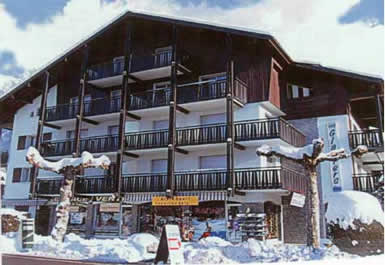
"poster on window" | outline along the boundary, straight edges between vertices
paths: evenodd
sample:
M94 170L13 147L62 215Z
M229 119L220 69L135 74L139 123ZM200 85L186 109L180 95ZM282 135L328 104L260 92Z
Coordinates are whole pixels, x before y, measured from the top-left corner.
M70 224L73 225L80 225L84 223L85 213L81 212L71 212L70 215Z
M331 122L327 124L327 142L326 151L329 152L340 148L340 145L339 140L336 133L336 124L335 122ZM340 161L332 161L334 162L330 162L330 169L332 188L333 191L341 191L342 189L340 167Z

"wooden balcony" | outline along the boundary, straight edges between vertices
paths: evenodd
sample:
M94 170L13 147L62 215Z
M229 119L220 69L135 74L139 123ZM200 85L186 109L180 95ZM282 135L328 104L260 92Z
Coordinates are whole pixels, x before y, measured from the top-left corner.
M130 62L128 82L133 83L138 79L143 81L164 78L170 76L171 70L171 61L172 63L171 49L153 54L145 55L133 55ZM88 82L99 87L107 87L120 85L122 82L124 67L124 56L103 63L91 66L88 69ZM178 62L178 68L183 68L186 72L191 63L190 57L187 52L183 51ZM178 74L183 74L183 71L178 70Z
M366 145L369 149L371 151L383 151L384 146L383 145L383 135L380 129L373 129L371 130L353 131L349 132L349 139L351 148L353 149L360 145Z
M353 175L353 189L359 191L368 192L370 193L375 191L378 187L379 180L381 176L384 173L374 174L368 174L364 173L366 174L357 174Z
M304 177L301 173L282 167L265 168L267 167L234 169L235 181L235 187L240 190L269 190L288 189L285 183L292 182L296 182L297 187L303 186ZM229 176L226 169L216 169L214 170L196 170L179 172L175 172L175 185L176 191L193 191L226 190L229 180ZM145 173L137 174L123 175L122 184L122 193L143 192L162 192L166 191L167 179L166 173ZM84 176L76 178L75 189L75 193L79 195L86 195L109 194L115 192L115 181L114 177L105 175L99 176ZM47 196L58 195L63 179L38 179L37 186L37 192L39 196ZM304 192L304 189L296 189L295 192Z
M91 153L95 153L116 152L118 149L118 135L105 135L107 136L90 137L84 138L80 140L80 152L87 151ZM74 152L75 144L75 139L67 139L69 140L55 141L51 141L43 142L43 147L42 152L44 156L59 156L70 155Z
M52 196L58 196L60 191L60 187L62 186L63 182L63 178L57 177L53 178L37 178L36 183L36 193L40 196L44 197L45 196L49 197Z
M184 84L178 86L177 100L178 104L186 104L224 98L226 97L226 81L209 81ZM152 90L144 91L132 94L128 97L127 107L128 111L131 111L168 106L170 102L170 89L164 89L162 90ZM120 97L111 98L111 99L101 98L93 99L84 103L84 116L93 116L120 112L121 101ZM57 121L61 120L74 119L79 111L79 104L60 104L52 107L47 107L46 112L46 121ZM247 103L247 85L242 81L236 78L235 83L235 89L234 91L236 100L242 104Z

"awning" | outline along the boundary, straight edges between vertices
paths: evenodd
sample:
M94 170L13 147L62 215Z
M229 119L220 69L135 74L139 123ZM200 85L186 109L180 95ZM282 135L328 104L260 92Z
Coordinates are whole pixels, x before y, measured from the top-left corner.
M225 191L186 191L182 192L176 192L175 196L198 196L200 202L209 201L222 201L227 200L227 192ZM142 193L126 193L124 196L124 202L127 203L139 204L143 203L147 203L151 202L153 197L156 196L166 196L166 192L144 192Z
M2 203L5 207L14 206L36 206L45 205L47 202L47 200L43 200L39 199L37 200L23 199L4 199L3 198Z

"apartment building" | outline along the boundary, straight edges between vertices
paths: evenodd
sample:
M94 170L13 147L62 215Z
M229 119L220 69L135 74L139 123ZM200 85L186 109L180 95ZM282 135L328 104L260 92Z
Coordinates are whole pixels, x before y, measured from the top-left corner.
M266 239L278 239L288 243L304 243L306 239L305 227L307 216L306 206L292 206L291 199L293 193L306 195L307 181L304 168L290 161L255 156L256 148L264 144L300 147L317 137L323 137L327 142L326 150L341 148L350 149L359 144L369 145L371 152L359 160L346 159L334 165L324 164L320 167L321 199L327 202L327 193L348 189L368 190L382 168L383 154L383 79L327 68L317 65L294 62L273 37L263 33L141 13L128 12L60 57L1 98L0 126L13 129L8 168L9 175L4 197L6 206L22 208L29 211L36 220L36 232L43 234L49 233L55 221L55 210L63 177L46 171L33 169L25 160L26 149L32 145L36 146L46 159L56 161L64 157L77 157L85 150L97 155L106 154L113 162L108 170L86 169L76 178L69 230L87 237L126 236L136 232L159 232L164 223L179 223L195 229L194 239L198 238L207 225L211 226L213 235L236 241L242 239L236 216L243 213L264 214L267 228ZM158 206L155 201L167 197L184 200L179 206ZM324 221L320 233L325 234ZM321 213L326 210L322 202ZM188 200L198 200L197 205Z

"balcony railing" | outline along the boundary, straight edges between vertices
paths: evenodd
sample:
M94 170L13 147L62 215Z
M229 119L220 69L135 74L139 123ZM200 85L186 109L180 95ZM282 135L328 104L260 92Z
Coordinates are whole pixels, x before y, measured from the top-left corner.
M152 55L145 55L133 56L131 62L131 69L128 70L132 73L137 72L169 66L171 65L172 55L170 50L166 50L161 52L158 52ZM88 76L90 81L105 78L121 75L124 70L124 56L119 58L115 58L114 60L91 66L88 70ZM184 65L189 63L189 55L183 51L182 53L181 60L177 63Z
M365 174L357 174L353 175L353 189L356 190L366 192L374 192L378 187L379 180L381 176L381 174L369 174L363 173Z
M282 189L285 178L289 178L293 182L292 176L294 172L283 167L275 167L267 168L262 167L258 168L253 168L235 169L234 174L235 188L242 190L259 190ZM226 169L215 169L211 170L195 170L179 172L175 172L175 187L176 191L195 191L218 190L226 190L229 182L228 173ZM148 174L134 174L122 176L122 193L141 192L164 192L167 188L167 173L150 173ZM76 194L103 194L115 192L115 180L113 176L101 175L103 176L85 176L76 178L75 191ZM59 194L60 187L62 184L62 179L55 179L43 180L39 179L37 186L37 193L41 195L52 195ZM302 176L299 172L296 181L301 181Z
M377 129L372 129L374 130L353 131L349 132L349 136L350 144L351 148L353 149L360 145L365 145L370 149L376 148L383 147L383 140L381 130Z
M144 131L132 133L127 133L125 136L125 147L129 150L147 149L154 148L158 148L167 147L168 143L168 131L167 129L165 130L160 130Z
M41 195L41 196L45 195L50 196L55 195L59 195L61 186L62 186L63 182L63 178L37 178L36 186L36 190L37 194Z
M118 150L118 135L105 135L107 136L89 137L80 139L80 152L87 151L93 153L113 152ZM43 152L44 156L57 156L68 155L72 154L75 150L75 139L67 139L69 140L57 141L48 141L43 143Z
M113 193L115 192L114 177L112 176L108 176L103 175L99 176L84 176L76 178L75 187L75 193L80 194L100 194Z

